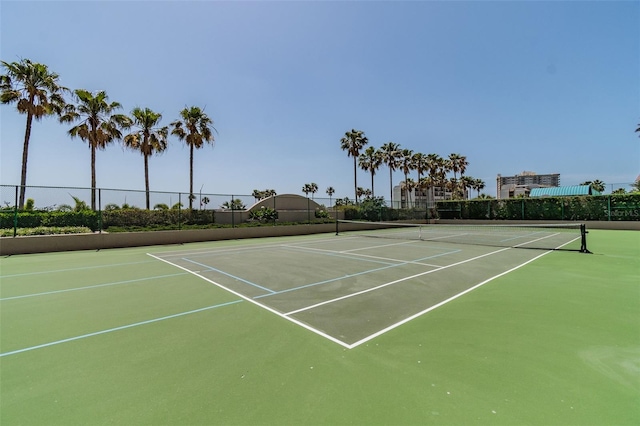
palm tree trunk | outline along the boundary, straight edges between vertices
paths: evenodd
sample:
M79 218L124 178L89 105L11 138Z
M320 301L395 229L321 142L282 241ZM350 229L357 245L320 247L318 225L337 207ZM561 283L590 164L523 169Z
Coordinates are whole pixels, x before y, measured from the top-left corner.
M194 145L190 143L190 183L189 204L189 209L191 212L192 208L193 200L192 194L193 196L193 165L194 149Z
M390 178L390 199L391 207L393 210L393 194L392 177L392 170L393 169L389 168Z
M25 201L26 183L27 169L28 149L30 137L33 116L30 111L27 115L27 120L24 140L23 149L22 161L21 182L19 201L19 207L21 210L24 206ZM31 95L31 104L33 101L33 95Z
M418 189L422 194L422 187L420 187L421 175L421 171L422 170L418 169L418 178L417 183L415 188L416 190L414 193L414 199L416 207L419 207L419 204L417 195ZM425 208L426 206L426 200L425 202Z
M408 181L408 176L406 172L404 173L405 181L404 179L405 186L404 184L405 198L405 208L409 208L409 195L408 184L407 179Z
M91 143L91 209L95 211L96 209L96 202L95 204L96 196L96 172L95 168L96 158L96 147Z
M375 198L374 191L374 174L372 171L371 176L371 184L372 194L372 198Z
M144 153L144 161L145 177L145 181L146 203L146 209L150 211L150 196L149 192L150 188L149 187L149 182L148 161L148 155Z
M90 142L91 156L91 209L95 211L96 204L95 199L96 201L96 156L97 136L97 132L96 125L92 120L91 127L91 132L92 138Z
M356 160L356 156L354 156L353 165L354 163L354 189L356 205L358 202L357 181L357 171Z

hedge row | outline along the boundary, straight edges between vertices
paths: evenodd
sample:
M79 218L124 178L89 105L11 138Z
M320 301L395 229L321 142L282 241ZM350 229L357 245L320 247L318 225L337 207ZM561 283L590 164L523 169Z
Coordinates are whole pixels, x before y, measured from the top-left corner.
M214 224L215 220L215 214L213 210L191 210L193 211L172 209L170 210L152 210L130 209L125 209L121 210L113 210L103 212L103 227L106 231L110 226L119 227L136 227L161 226L200 225Z
M95 212L90 210L75 212L60 212L56 211L44 212L18 212L17 217L17 228L23 228L54 227L85 227L89 228L93 231L99 230L99 212ZM0 214L0 228L14 228L14 212L2 211Z
M375 221L388 221L432 218L451 219L539 220L563 220L636 221L640 220L640 193L598 196L531 198L497 200L497 199L437 202L435 209L389 209L377 200L357 206L344 206L345 218ZM48 211L44 212L17 212L17 228L58 227L86 227L94 231L107 230L111 227L123 228L174 227L178 228L184 225L211 225L215 223L215 214L213 210L157 210L124 209L99 212L88 210L73 212ZM0 228L14 228L14 212L5 210L0 212Z
M509 220L577 220L616 221L640 221L640 193L597 196L556 197L509 199L499 200L495 199L479 200L437 202L438 217L444 219L486 219Z
M214 223L214 211L194 210L190 215L188 211L170 210L155 210L125 209L99 212L88 210L76 212L64 212L52 211L40 212L36 211L30 212L17 212L17 228L53 227L86 227L94 231L100 230L102 220L102 229L107 231L110 226L122 228L126 227L173 226L178 227L182 225L205 225ZM14 228L14 212L3 210L0 214L0 228Z

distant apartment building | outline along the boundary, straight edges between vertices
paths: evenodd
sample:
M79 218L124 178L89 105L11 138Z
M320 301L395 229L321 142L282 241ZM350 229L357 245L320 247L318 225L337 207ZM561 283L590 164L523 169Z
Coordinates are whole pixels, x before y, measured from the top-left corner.
M496 193L498 199L514 198L520 196L528 196L532 188L556 187L560 186L560 174L539 174L529 171L524 171L514 176L507 176L497 175L497 189Z
M393 187L393 208L409 208L416 207L418 208L432 206L437 201L447 200L452 198L452 194L450 190L445 189L441 187L432 187L423 189L413 188L408 191L404 190L403 180L400 184ZM465 192L465 199L466 197L466 190Z

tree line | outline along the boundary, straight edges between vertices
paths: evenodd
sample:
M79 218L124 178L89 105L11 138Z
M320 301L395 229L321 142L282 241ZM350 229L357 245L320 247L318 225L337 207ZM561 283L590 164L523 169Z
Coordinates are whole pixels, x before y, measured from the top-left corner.
M398 143L388 142L377 149L371 146L364 149L369 142L363 131L354 129L346 132L340 141L341 149L347 152L348 157L353 157L354 185L354 195L357 202L362 195L375 197L374 184L374 176L383 164L389 168L390 190L390 199L393 207L393 172L399 170L403 172L405 178L401 183L401 189L409 206L411 203L410 195L415 188L424 193L435 188L440 188L442 194L451 194L451 199L464 199L467 195L467 189L477 190L480 198L480 191L486 187L484 181L464 174L469 164L465 156L453 152L446 159L436 154L426 154L403 148ZM357 167L371 174L371 191L361 189L357 183ZM417 179L413 180L409 175L413 171L417 171ZM454 175L449 177L449 172Z
M123 106L116 101L111 101L104 90L93 92L83 89L72 90L60 84L58 74L50 70L46 65L34 62L28 59L22 59L16 62L0 61L5 72L0 77L0 103L5 104L16 104L18 113L26 115L26 122L22 156L22 164L19 197L19 206L25 206L25 195L29 146L33 120L39 121L48 116L56 116L61 123L71 124L68 134L73 138L78 137L89 145L91 153L91 209L96 209L96 171L95 167L96 151L102 149L120 139L125 147L142 154L144 160L146 208L150 209L148 163L151 156L162 152L167 148L169 133L186 143L190 151L190 186L189 209L193 208L193 166L194 150L202 148L206 144L213 144L216 130L213 126L213 120L198 106L186 107L179 112L179 116L167 126L161 126L162 115L149 108L135 107L129 115L119 113Z

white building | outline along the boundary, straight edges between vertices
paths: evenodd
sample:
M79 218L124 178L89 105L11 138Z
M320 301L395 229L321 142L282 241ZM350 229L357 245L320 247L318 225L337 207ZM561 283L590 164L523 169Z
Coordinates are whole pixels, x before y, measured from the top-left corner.
M498 199L513 198L520 196L528 196L531 190L535 188L556 187L560 186L560 174L545 174L539 175L534 172L528 171L523 172L514 176L507 176L497 175L497 189L496 194Z

